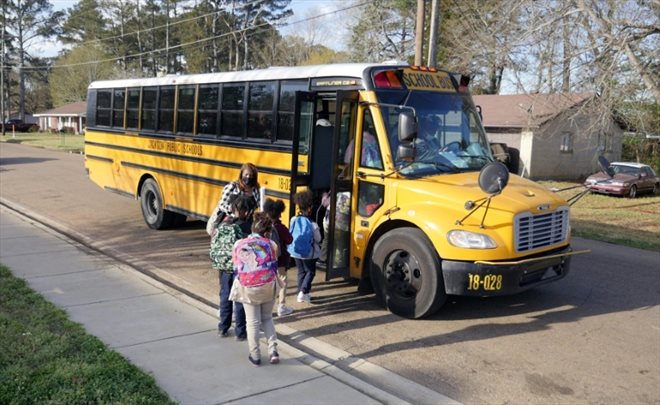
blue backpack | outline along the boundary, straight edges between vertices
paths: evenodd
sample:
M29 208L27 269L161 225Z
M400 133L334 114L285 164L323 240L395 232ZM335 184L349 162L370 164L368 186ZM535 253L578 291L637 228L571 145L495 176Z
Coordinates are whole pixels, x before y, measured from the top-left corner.
M289 229L293 238L293 242L289 245L287 249L290 255L295 258L311 258L313 253L313 245L314 231L312 223L306 216L294 216L291 220Z

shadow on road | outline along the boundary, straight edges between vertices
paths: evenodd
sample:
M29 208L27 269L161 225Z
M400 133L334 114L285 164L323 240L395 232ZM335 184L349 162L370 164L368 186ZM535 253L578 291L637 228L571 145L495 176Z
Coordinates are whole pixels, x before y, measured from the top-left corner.
M7 157L3 158L0 158L0 166L12 165L23 164L28 164L39 163L47 161L57 160L58 159L47 158L23 157Z

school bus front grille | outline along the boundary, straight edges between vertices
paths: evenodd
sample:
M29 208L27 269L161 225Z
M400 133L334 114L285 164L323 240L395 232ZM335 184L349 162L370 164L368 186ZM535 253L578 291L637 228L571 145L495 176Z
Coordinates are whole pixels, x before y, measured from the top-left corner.
M552 212L534 215L530 213L518 215L515 220L515 243L517 252L526 252L560 243L568 238L569 219L569 213L568 208L563 207Z

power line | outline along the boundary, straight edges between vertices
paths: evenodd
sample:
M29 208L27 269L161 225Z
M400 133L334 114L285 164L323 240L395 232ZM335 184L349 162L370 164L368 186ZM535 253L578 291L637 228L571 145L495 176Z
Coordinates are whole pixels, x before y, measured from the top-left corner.
M130 59L146 55L172 50L176 50L183 47L191 46L221 38L254 30L267 26L281 27L282 28L295 25L329 16L367 5L371 2L367 0L350 6L287 23L280 23L270 24L266 22L250 27L227 32L222 34L185 43L143 52L124 55L117 57L93 61L62 65L54 65L47 67L37 67L25 66L20 69L35 71L75 67L107 62L114 62L130 58ZM131 35L139 33L146 33L157 28L159 29L165 26L160 26L119 36L119 37ZM218 12L209 13L201 17L195 17L184 21L192 21ZM83 44L88 42L92 43L109 39L118 38L116 37L110 37L100 40L95 40L84 42ZM0 66L3 69L11 68L9 65ZM260 0L254 0L251 4L258 2Z

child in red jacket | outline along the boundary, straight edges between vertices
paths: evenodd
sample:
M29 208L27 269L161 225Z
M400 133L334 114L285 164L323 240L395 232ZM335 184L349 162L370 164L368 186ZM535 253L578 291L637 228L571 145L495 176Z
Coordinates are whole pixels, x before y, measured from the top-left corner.
M284 316L292 313L293 309L285 305L286 303L287 279L287 273L290 261L290 256L287 250L287 246L292 243L293 238L286 225L281 222L281 215L285 209L284 203L280 200L267 199L264 204L264 212L269 216L273 223L273 232L277 231L277 236L271 239L277 240L280 254L278 258L278 277L280 280L281 289L279 291L277 299L277 312L278 316Z

